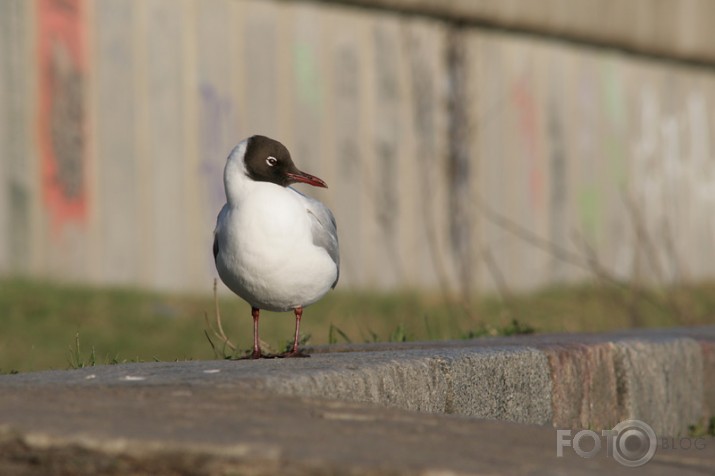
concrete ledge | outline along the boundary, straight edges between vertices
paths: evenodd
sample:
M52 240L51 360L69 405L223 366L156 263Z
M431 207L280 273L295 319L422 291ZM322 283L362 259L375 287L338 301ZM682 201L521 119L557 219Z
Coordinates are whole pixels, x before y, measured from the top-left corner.
M248 456L274 471L286 461L296 462L291 475L351 469L379 474L408 474L405 468L438 469L470 473L469 466L490 453L472 448L466 454L466 442L482 441L473 438L493 438L492 452L500 438L512 439L517 435L532 435L533 441L519 440L543 465L536 468L553 470L555 433L547 427L609 429L626 418L637 418L651 425L660 437L684 435L688 425L712 415L715 367L715 327L658 330L599 335L547 335L462 341L314 348L311 359L244 361L208 361L132 364L0 376L0 424L7 428L0 439L0 454L13 454L15 459L37 453L39 458L91 458L94 472L109 455L126 457L128 467L145 457L149 468L168 458L201 469L197 474L222 474L213 466L200 466L216 458L243 472ZM704 456L711 465L715 451L697 454L676 453L667 464L699 465ZM576 469L613 470L610 460L568 463L559 459L568 474ZM529 460L512 461L504 448L493 471L525 470ZM394 464L374 460L369 451L399 454ZM315 441L285 437L302 435L305 429ZM397 440L375 438L384 431ZM354 448L353 436L363 443L363 449ZM0 456L0 471L10 464ZM446 442L435 447L435 434Z
M626 2L615 0L504 0L498 1L450 0L323 0L331 2L428 16L467 25L502 29L512 32L551 37L555 39L618 49L633 53L709 65L715 64L715 53L712 47L715 36L708 23L715 13L715 5L707 0L692 0L688 2L666 2L655 0L633 0Z
M544 424L550 422L550 394L546 356L536 350L527 347L518 349L506 348L386 351L364 354L356 360L356 354L339 354L329 356L335 366L331 369L314 368L299 375L269 375L262 383L266 389L285 395L297 395L373 403L410 410L449 413L527 423Z
M494 349L518 348L521 352L531 348L549 363L541 370L536 355L529 370L549 379L550 384L544 393L535 390L539 387L532 374L523 380L534 386L527 390L502 392L498 401L504 401L518 395L525 401L534 401L530 391L542 402L549 400L548 421L558 428L609 428L626 418L638 418L649 422L659 434L679 435L685 433L688 425L715 414L715 380L711 376L715 375L715 327L640 330L603 334L559 334L444 342L419 343L333 346L330 351L354 352L403 348L434 349L435 356L448 349L466 348L485 363L489 359L485 353ZM538 411L528 411L520 417L514 413L499 414L454 408L455 413L533 423L544 423L537 417ZM469 369L467 374L461 374L463 382L477 381L483 378L476 369ZM314 348L314 352L328 351L328 348ZM518 359L513 358L508 366L513 366ZM492 365L492 372L501 367Z
M625 418L643 419L661 435L683 435L688 426L712 415L715 391L712 375L715 368L715 326L690 329L652 330L606 334L544 335L442 342L391 343L310 348L313 358L248 361L202 361L178 363L146 363L95 367L73 371L38 372L0 378L0 388L33 385L91 386L162 385L181 383L193 385L217 385L227 389L268 391L273 394L360 402L425 412L448 413L532 424L548 424L560 428L586 428L607 429Z

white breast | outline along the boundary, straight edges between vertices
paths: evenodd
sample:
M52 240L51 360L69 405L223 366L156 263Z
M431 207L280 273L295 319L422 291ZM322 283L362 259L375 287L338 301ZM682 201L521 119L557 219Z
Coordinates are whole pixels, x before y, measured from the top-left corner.
M286 311L299 306L306 306L320 299L331 287L337 276L337 267L324 248L315 245L311 233L311 224L303 197L291 190L268 182L253 182L250 193L242 194L240 201L232 206L226 205L220 214L216 232L219 248L217 267L220 277L229 288L255 307L276 311Z

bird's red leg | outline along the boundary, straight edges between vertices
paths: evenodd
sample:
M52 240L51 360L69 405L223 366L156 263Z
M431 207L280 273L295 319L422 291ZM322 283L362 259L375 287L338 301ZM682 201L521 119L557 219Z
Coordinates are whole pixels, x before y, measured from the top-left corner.
M298 355L298 348L300 328L300 323L302 316L303 310L300 306L294 309L294 311L296 320L294 341L291 353L289 354L293 355Z
M252 357L254 359L258 359L261 357L261 353L259 335L258 326L260 310L256 307L252 307L252 313L254 328L254 341Z

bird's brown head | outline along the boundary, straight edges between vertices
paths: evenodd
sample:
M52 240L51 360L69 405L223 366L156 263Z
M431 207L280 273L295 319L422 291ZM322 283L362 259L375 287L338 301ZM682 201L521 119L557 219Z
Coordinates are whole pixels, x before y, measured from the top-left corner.
M273 139L259 135L254 135L248 139L244 159L246 175L255 181L271 182L284 187L297 182L310 184L314 186L327 188L327 184L321 179L298 169L293 162L288 149L281 143Z

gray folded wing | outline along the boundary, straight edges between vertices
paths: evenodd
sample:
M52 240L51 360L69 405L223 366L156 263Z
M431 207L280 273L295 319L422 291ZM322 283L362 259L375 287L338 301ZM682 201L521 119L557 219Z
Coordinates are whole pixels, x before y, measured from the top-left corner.
M334 288L338 282L340 267L339 247L336 222L331 210L317 200L301 193L290 187L304 199L307 211L311 219L311 228L313 243L317 246L324 248L336 265L338 273L335 281L332 286Z

